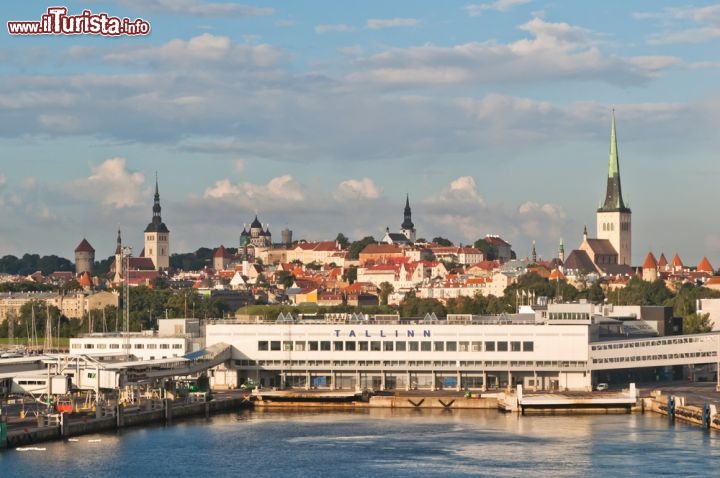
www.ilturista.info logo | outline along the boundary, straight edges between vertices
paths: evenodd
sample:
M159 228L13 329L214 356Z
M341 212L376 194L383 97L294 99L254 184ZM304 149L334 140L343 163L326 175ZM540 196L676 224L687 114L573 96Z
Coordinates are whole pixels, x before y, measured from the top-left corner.
M124 35L147 35L150 31L150 24L140 18L133 20L111 16L104 13L94 14L89 10L85 10L79 15L67 15L67 7L51 7L47 9L47 13L42 15L40 21L7 21L8 33L15 35L67 34L89 34L115 36Z

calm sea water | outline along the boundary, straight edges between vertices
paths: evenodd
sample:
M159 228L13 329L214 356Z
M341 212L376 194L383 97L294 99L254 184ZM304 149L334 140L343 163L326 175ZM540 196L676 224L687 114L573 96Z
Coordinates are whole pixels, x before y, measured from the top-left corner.
M6 450L0 454L0 477L207 477L241 476L264 477L352 477L375 476L403 477L504 476L512 477L645 476L716 476L720 459L720 434L681 424L670 424L666 418L656 415L534 416L501 415L495 411L418 411L369 410L360 412L245 412L148 428L129 429L117 434L103 434L78 437L76 441L53 442L36 445L46 450L30 451Z

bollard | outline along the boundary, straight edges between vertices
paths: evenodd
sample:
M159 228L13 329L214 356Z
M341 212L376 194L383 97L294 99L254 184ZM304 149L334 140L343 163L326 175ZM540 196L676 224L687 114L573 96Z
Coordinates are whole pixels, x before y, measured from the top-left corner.
M668 416L671 421L675 420L674 419L675 409L675 397L671 395L668 398Z
M702 417L703 427L708 429L710 428L711 420L711 416L710 407L708 403L705 403L703 407L703 412Z

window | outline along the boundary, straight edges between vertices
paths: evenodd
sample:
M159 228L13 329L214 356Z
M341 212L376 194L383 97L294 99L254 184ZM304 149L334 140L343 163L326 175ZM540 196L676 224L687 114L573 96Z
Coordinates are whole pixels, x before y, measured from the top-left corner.
M493 352L496 350L495 346L495 342L491 341L486 341L485 344L485 350L489 352Z
M73 343L71 347L71 348L76 349L77 349L81 348L81 344L77 343Z
M434 341L434 350L436 351L440 351L440 352L444 351L445 347L444 346L444 342L440 341L436 341L435 343Z
M469 349L469 342L465 341L461 341L459 344L459 351L464 352L468 351Z
M527 352L531 352L534 351L534 342L530 341L524 341L523 344L523 351Z
M94 344L86 343L85 346L86 349L92 349L94 348Z
M319 345L317 341L309 341L308 344L308 350L311 351L318 351L319 349Z
M383 350L386 351L393 351L394 349L394 342L390 341L387 341L383 342Z
M504 352L508 351L508 342L506 341L498 341L497 344L497 350L500 352Z
M472 351L474 352L478 352L482 351L482 342L478 341L473 341L472 344Z
M511 351L516 352L522 351L521 350L521 342L519 341L511 341L510 345L511 347Z
M457 350L457 342L447 342L446 345L446 351L451 352L456 352Z
M358 344L358 350L363 351L367 351L369 350L369 346L367 341L359 341Z
M355 351L356 349L356 342L354 341L346 341L345 344L345 350L348 351Z
M183 344L173 344L172 347L174 349L181 349L183 348Z
M119 349L119 344L110 344L110 348L113 349Z
M146 348L149 349L157 349L157 344L153 343L149 344L147 344Z
M269 342L267 341L259 341L258 344L258 351L268 351L269 349Z
M381 342L379 341L371 341L370 344L370 350L373 351L381 351Z
M331 342L329 341L321 341L320 344L320 350L323 351L330 351L331 349Z
M432 347L432 343L429 341L424 341L422 342L421 343L421 351L430 351L432 350L431 345Z
M281 349L281 345L280 341L271 341L271 351L280 351Z
M417 352L419 349L419 343L415 341L411 342L408 342L409 350L410 351L412 351Z
M406 342L402 341L399 341L395 342L395 350L398 351L402 352L406 351Z
M144 344L134 344L134 348L137 349L144 349Z
M343 351L344 349L344 342L342 341L334 341L333 344L333 350L338 351Z
M105 349L107 348L107 344L101 343L102 344L97 344L97 348L100 349ZM149 346L148 347L149 349Z
M292 351L293 349L293 345L292 341L283 341L283 351Z

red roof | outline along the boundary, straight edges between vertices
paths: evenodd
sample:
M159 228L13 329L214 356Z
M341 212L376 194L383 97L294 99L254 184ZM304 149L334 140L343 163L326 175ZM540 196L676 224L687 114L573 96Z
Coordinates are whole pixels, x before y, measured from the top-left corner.
M642 266L643 269L655 269L659 266L658 265L657 261L652 252L649 252Z
M213 257L216 258L223 258L227 257L227 253L226 250L223 245L220 245L216 250Z
M88 288L92 286L92 282L90 278L90 276L88 272L84 272L80 277L78 281L80 285L84 288Z
M658 267L665 268L663 267L667 266L668 262L663 252L661 255L658 261Z
M676 253L672 261L671 266L674 268L683 268L684 266L678 254Z
M702 261L700 263L697 267L697 271L702 272L708 272L713 273L713 268L709 261L706 257L703 257Z
M75 252L87 252L94 253L95 251L88 241L84 238L78 246L76 247Z
M565 276L564 275L559 269L554 269L550 274L549 279L550 281L565 280Z

